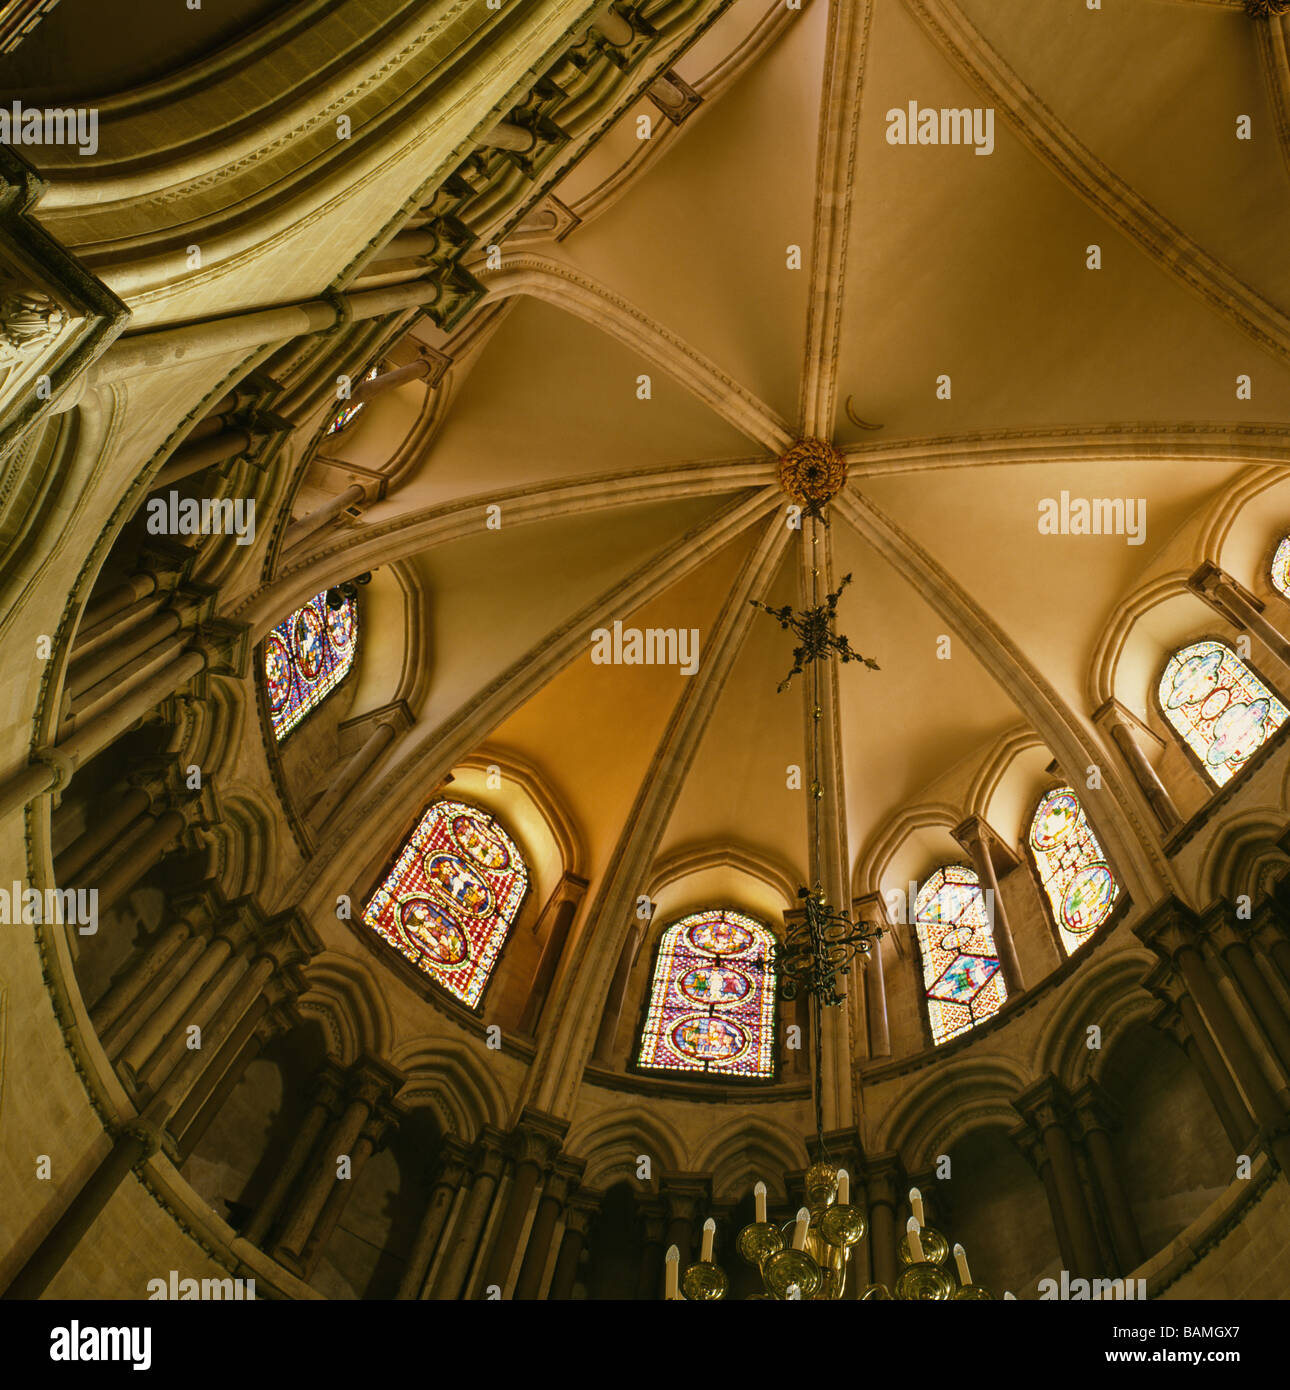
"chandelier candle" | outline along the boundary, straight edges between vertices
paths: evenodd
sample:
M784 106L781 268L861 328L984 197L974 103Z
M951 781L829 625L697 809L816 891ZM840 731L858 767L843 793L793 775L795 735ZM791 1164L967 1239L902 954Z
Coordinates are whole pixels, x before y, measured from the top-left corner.
M766 1223L767 1215L767 1189L764 1182L758 1181L755 1185L754 1191L755 1201L755 1219L757 1223L762 1224Z
M666 1253L665 1260L666 1275L665 1292L665 1300L670 1301L675 1301L679 1299L679 1265L680 1253L677 1245L671 1245Z
M910 1190L909 1196L912 1212L920 1228L926 1224L923 1203L920 1190L915 1187Z
M809 1221L809 1211L804 1207L799 1209L797 1214L792 1246L794 1250L801 1251L805 1249L807 1228Z
M849 1204L849 1174L847 1170L843 1169L838 1169L838 1183L837 1202L841 1205L845 1205Z
M924 1255L920 1239L920 1224L916 1217L911 1216L907 1223L907 1236L910 1252L915 1262L920 1263L924 1262Z
M704 1222L700 1258L701 1262L711 1262L712 1257L716 1225L715 1220L710 1217Z
M965 1286L971 1284L970 1273L964 1247L957 1242L953 1248L957 1271L961 1284Z

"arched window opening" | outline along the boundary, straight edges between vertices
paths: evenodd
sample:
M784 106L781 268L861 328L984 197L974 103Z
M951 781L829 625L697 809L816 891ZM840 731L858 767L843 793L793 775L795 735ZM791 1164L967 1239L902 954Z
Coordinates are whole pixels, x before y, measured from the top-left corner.
M1120 895L1120 888L1074 790L1067 786L1049 792L1040 799L1029 829L1028 844L1066 955L1071 955L1085 943L1109 917Z
M660 938L639 1055L640 1067L669 1071L701 1072L747 1078L770 1078L774 1076L775 938L767 928L748 916L730 910L710 910L686 916L667 929Z
M336 412L326 432L328 436L341 432L347 428L364 408L366 403L362 400L355 401L351 399L343 403ZM364 382L375 380L378 374L378 367L374 364L362 378Z
M441 800L426 811L362 915L365 924L425 974L471 1008L478 1004L508 933L514 923L528 887L528 869L517 846L496 819L476 807L454 800Z
M1159 685L1158 696L1163 713L1216 786L1223 787L1284 722L1290 712L1237 655L1219 641L1203 640L1181 649L1168 660Z
M993 935L990 914L975 871L965 865L947 865L937 869L922 886L915 901L915 926L923 967L924 989L933 1041L937 1046L971 1029L997 1013L1008 995Z
M264 650L264 680L275 740L281 741L338 686L352 667L358 644L358 611L356 598L343 597L339 607L329 607L325 590L276 626L266 639Z
M1270 578L1273 585L1284 596L1290 599L1290 535L1280 541L1274 554L1270 568Z

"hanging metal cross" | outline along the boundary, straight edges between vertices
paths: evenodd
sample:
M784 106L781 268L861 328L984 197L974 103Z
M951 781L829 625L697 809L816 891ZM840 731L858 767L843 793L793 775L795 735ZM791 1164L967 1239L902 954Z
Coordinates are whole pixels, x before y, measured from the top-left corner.
M849 572L842 579L837 589L828 595L823 603L801 613L788 606L773 608L758 600L750 600L753 606L766 612L778 621L783 629L793 631L801 640L801 644L793 649L794 664L787 677L776 687L781 693L789 687L794 676L802 673L807 665L836 653L842 662L859 661L872 670L880 669L876 661L861 655L852 649L846 636L835 633L833 629L838 599L853 577Z

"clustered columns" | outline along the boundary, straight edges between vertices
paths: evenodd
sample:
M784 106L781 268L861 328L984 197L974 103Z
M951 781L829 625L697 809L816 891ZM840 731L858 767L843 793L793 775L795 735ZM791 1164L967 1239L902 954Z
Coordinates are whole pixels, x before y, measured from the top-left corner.
M510 1298L531 1300L545 1296L566 1299L572 1289L594 1200L579 1188L584 1165L559 1151L567 1123L527 1108L510 1135L486 1125L470 1149L455 1140L447 1141L398 1297L404 1299ZM563 1232L557 1245L557 1233L563 1221Z
M952 831L953 836L971 857L983 894L990 894L986 902L993 902L992 931L1010 997L1020 994L1026 987L1017 955L1003 898L999 891L997 867L1005 873L1017 866L1018 860L980 817L970 817Z
M1102 1090L1090 1081L1073 1095L1051 1074L1024 1090L1013 1103L1026 1122L1010 1135L1042 1179L1064 1265L1074 1276L1088 1279L1127 1275L1142 1262L1142 1247L1108 1135L1118 1120L1112 1103Z
M650 925L648 920L635 919L632 924L619 956L606 999L600 1027L593 1052L593 1060L607 1066L612 1064L614 1045L633 967Z
M15 811L43 793L64 789L79 768L116 741L131 726L205 670L243 675L249 652L244 629L208 618L212 595L199 601L181 591L171 595L158 577L141 575L113 591L89 628L83 624L71 654L64 705L54 744L38 750L31 763L0 783L0 815Z
M1234 905L1218 902L1202 918L1173 897L1165 900L1133 930L1161 961L1143 983L1165 1006L1157 1013L1156 1022L1176 1037L1199 1066L1200 1074L1226 1132L1239 1153L1265 1146L1282 1169L1290 1172L1290 1019L1280 998L1267 983L1266 972L1283 970L1290 917L1277 897L1260 910L1258 921L1239 914Z
M264 1042L292 1021L292 1002L305 986L298 966L322 945L293 912L265 920L248 901L225 905L212 890L192 896L181 920L139 951L99 1010L112 1045L107 1048L140 1113L114 1128L114 1145L13 1280L5 1297L30 1299L40 1296L129 1173L161 1149L176 1163L189 1153Z
M294 1146L288 1157L288 1166L294 1159L295 1174L278 1198L281 1213L271 1251L275 1259L301 1278L309 1279L366 1162L402 1116L390 1102L404 1081L403 1075L379 1059L364 1056L320 1092L315 1107L326 1106L319 1125L311 1112L302 1131L318 1129L324 1137L306 1152ZM251 1225L258 1230L264 1219L263 1202Z

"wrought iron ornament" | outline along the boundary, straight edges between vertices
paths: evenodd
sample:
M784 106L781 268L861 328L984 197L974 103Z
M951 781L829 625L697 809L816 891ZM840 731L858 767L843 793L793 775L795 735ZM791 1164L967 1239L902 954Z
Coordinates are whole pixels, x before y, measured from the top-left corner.
M807 665L836 654L842 662L860 661L871 670L880 670L877 662L854 651L845 635L835 634L834 625L839 597L853 578L849 572L842 579L837 589L826 596L825 601L800 613L789 606L772 608L758 600L750 600L753 606L775 618L784 630L792 630L802 643L793 650L794 664L788 675L776 688L781 693L788 689L794 676L802 673Z

